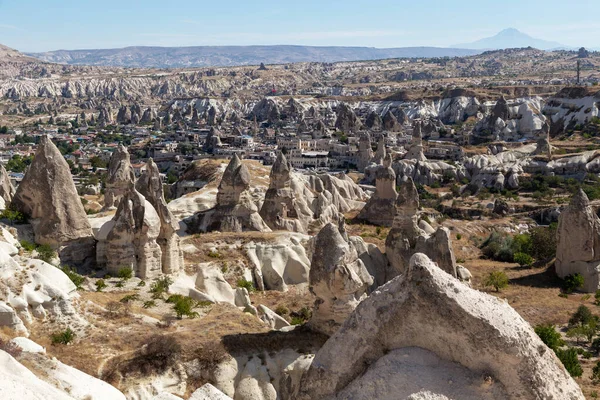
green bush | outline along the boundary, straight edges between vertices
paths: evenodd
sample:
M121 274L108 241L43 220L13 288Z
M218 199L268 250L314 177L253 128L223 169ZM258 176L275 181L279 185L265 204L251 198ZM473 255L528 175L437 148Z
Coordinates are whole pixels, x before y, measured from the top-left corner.
M571 376L574 377L579 377L583 374L583 370L580 364L577 352L574 348L570 348L565 350L557 349L555 353Z
M61 344L66 345L73 341L75 338L75 332L70 329L72 328L68 328L64 331L55 333L51 335L51 338L52 344Z
M535 327L535 332L546 345L552 350L556 350L561 347L565 345L560 334L555 329L554 325L539 325Z
M18 211L17 211L7 208L0 213L0 219L7 219L11 225L15 223L18 224L24 224L28 222L28 219L26 215Z
M580 305L574 314L570 317L569 322L569 327L577 326L581 326L594 324L596 321L596 317L592 313L590 309L584 305Z
M289 309L286 307L282 305L280 305L274 310L275 312L275 313L281 316L287 315L289 313Z
M583 286L584 282L584 279L582 275L578 273L574 274L572 274L565 277L563 281L563 288L564 292L568 294L572 293L577 289Z
M520 252L514 254L514 262L518 263L521 267L530 266L533 264L534 260L531 256L525 253Z
M199 314L192 310L198 305L196 301L190 297L184 296L180 296L175 299L173 308L176 314L178 319L182 319L185 315L189 318L195 318L199 316Z
M49 245L45 244L46 245L41 245L36 248L36 250L38 254L36 258L40 259L45 262L50 263L56 256L56 252Z
M128 280L132 278L133 276L133 269L130 267L122 267L124 268L120 268L118 272L117 277L124 280Z
M28 241L26 240L21 240L20 243L21 247L26 251L28 251L30 252L36 249L36 244Z
M556 240L556 225L553 224L548 227L536 227L531 230L531 249L528 254L539 260L548 260L554 258L556 255L556 249L557 245Z
M255 292L256 290L253 284L253 282L246 280L242 278L237 281L237 287L242 288L246 288L249 293Z
M104 279L100 279L96 282L95 287L96 285L96 290L97 292L101 292L103 289L107 287L107 285Z
M145 309L152 308L156 306L156 302L153 300L148 300L143 303L143 308Z
M592 379L595 383L596 382L600 381L600 361L598 361L592 370ZM593 398L597 398L597 393L596 396L592 396Z
M60 268L69 278L75 285L77 289L81 289L81 285L85 282L85 277L82 276L78 274L75 270L70 267L65 265L66 266L61 266Z
M484 283L485 287L493 287L498 293L502 289L507 287L509 283L509 280L506 274L502 271L491 271L488 275Z
M140 296L137 294L130 294L132 295L127 295L120 299L120 302L123 303L129 303L134 301L139 300Z
M486 258L498 261L507 262L512 262L514 254L513 245L513 238L507 234L496 232L492 232L486 241L481 246L482 253Z
M152 284L150 288L150 292L153 293L153 298L158 298L162 297L162 295L167 293L171 284L174 283L170 277L165 276L155 280Z
M456 234L456 238L459 242L462 238L462 235L460 234Z

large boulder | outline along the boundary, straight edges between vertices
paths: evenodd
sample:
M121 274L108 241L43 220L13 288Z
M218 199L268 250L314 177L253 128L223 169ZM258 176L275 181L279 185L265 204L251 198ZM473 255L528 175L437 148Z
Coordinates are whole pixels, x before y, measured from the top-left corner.
M386 254L390 263L386 278L388 280L405 273L410 259L416 253L425 253L442 269L456 278L456 260L453 252L449 230L445 228L438 228L434 233L429 233L419 227L417 211L419 206L419 199L417 190L411 179L401 182L396 203L397 210L393 225L386 239Z
M373 278L369 273L354 246L348 239L343 227L328 223L315 238L315 244L309 276L310 290L317 298L309 324L312 329L328 335L332 335L362 300L366 299L368 289L373 283Z
M130 156L127 149L123 145L119 145L112 155L109 163L105 187L105 194L104 205L105 209L116 209L121 199L130 189L134 185L135 177L133 169L130 160Z
M167 206L164 196L163 183L157 166L151 158L146 165L146 169L136 184L137 189L153 207L156 211L160 220L160 231L157 240L162 252L162 272L168 274L175 273L183 269L184 264L183 255L180 244L180 239L177 233L180 226Z
M396 212L396 207L395 205L397 196L396 187L396 174L391 166L392 162L391 154L386 156L383 165L379 166L375 173L376 177L376 191L366 204L359 214L357 218L379 226L392 226Z
M198 213L186 220L189 233L213 231L229 232L258 231L267 232L271 231L260 215L249 191L250 185L250 174L247 167L242 163L238 156L234 155L226 169L219 185L217 196L217 203L215 207L207 211Z
M132 268L136 277L143 279L151 279L159 276L162 272L162 254L161 249L157 242L160 233L161 223L160 218L153 206L136 190L133 188L121 198L115 217L100 229L100 233L96 236L99 240L97 248L97 261L98 265L107 269L110 274L116 275L122 267Z
M18 188L12 201L12 207L28 216L33 227L36 243L49 245L58 250L62 262L80 264L93 259L94 245L91 227L72 178L69 166L58 149L47 136L42 136L33 161Z
M393 280L362 302L339 329L317 353L307 373L303 376L296 399L445 399L529 399L584 400L581 390L552 351L542 342L528 323L505 302L487 294L471 289L440 269L423 254L415 254L405 274Z
M594 294L600 287L600 221L583 190L579 190L573 197L570 203L559 216L557 235L557 248L555 266L557 275L562 278L572 274L580 273L584 279L583 290Z

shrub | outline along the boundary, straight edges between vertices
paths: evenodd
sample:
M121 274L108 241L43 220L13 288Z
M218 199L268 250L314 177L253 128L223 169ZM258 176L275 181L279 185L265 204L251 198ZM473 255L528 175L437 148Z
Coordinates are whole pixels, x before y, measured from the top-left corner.
M570 348L565 350L559 349L556 350L556 354L566 369L572 377L580 377L583 373L583 371L579 361L577 352L574 348Z
M289 312L288 308L282 305L279 305L275 310L274 309L275 313L281 316L287 315Z
M178 319L182 319L184 315L190 318L196 318L199 314L193 310L197 305L196 301L190 297L184 296L180 296L175 299L173 308L176 314Z
M222 255L219 253L214 251L210 251L208 254L208 257L212 258L216 258L218 259L222 258Z
M539 325L535 327L535 332L540 338L550 349L555 350L564 345L564 341L562 339L560 334L555 329L553 325Z
M130 267L124 267L120 269L119 270L117 275L119 279L128 280L132 278L133 276L133 269Z
M164 294L168 292L170 286L173 282L171 278L167 276L165 276L155 280L152 284L150 288L150 292L153 293L153 298L160 298Z
M114 317L121 316L128 316L130 313L129 303L112 301L108 303L107 304L106 308L110 316Z
M534 260L531 256L525 253L518 252L520 253L514 253L514 261L520 265L521 267L530 266L533 264Z
M132 295L127 295L120 299L120 302L123 303L129 303L138 300L140 296L137 294L130 294Z
M584 340L586 339L591 340L595 332L595 328L591 328L591 327L587 325L579 326L579 325L573 327L567 331L566 336L570 338L575 338L578 345L579 345L580 340Z
M578 273L574 274L572 274L565 277L563 281L563 286L564 292L568 294L572 293L577 289L583 286L584 282L584 279L582 275Z
M137 286L139 287L143 287L146 286L146 282L143 280L141 280L138 284Z
M48 245L41 245L36 248L36 250L38 254L36 258L40 259L45 262L49 263L55 258L56 254L56 252Z
M143 303L143 308L145 309L152 308L156 306L156 302L153 300L148 300Z
M156 335L151 337L140 351L141 354L130 361L128 365L128 372L139 371L144 375L150 375L154 373L159 374L163 373L174 364L180 357L182 351L182 347L174 337L163 335Z
M507 262L512 262L514 253L513 246L513 238L509 235L497 232L492 232L488 238L481 246L482 253L487 258L498 261Z
M595 323L595 318L590 309L584 305L580 305L576 311L569 320L569 327L575 326L579 326L590 325Z
M594 382L598 382L600 379L600 361L598 361L592 370L592 379ZM596 395L595 397L597 397L597 393ZM593 397L595 396L591 396Z
M72 328L68 328L64 331L55 333L51 335L51 338L52 344L61 344L66 345L70 343L75 339L75 332L70 329Z
M502 271L491 271L488 275L484 283L485 287L493 287L498 293L502 289L507 287L509 282L507 275Z
M66 274L76 287L77 289L81 289L81 285L85 282L85 277L82 276L77 273L74 269L70 267L65 265L60 267L61 271Z
M245 288L247 289L249 293L255 292L256 290L254 286L253 282L247 280L243 278L237 281L237 287L241 288Z
M28 222L28 219L26 215L18 211L17 211L7 208L0 213L0 219L7 219L11 225L16 223L17 224L24 224Z
M556 255L556 225L551 225L548 227L536 227L531 230L531 251L530 255L539 260L548 260L554 258Z
M298 312L294 312L290 313L291 320L291 324L294 325L300 325L304 323L310 319L312 315L312 311L307 307L302 307Z
M459 233L460 234L456 234L456 238L459 242L462 238L462 235Z
M21 247L26 251L28 251L30 252L36 249L36 244L28 241L26 240L21 240L20 243Z
M106 282L102 279L100 279L96 282L95 287L96 285L96 290L97 292L101 292L103 289L107 287L107 286Z

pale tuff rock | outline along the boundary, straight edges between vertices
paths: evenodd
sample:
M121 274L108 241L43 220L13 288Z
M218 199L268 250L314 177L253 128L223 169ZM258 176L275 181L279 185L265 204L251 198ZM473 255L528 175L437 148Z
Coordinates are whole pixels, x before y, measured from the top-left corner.
M277 330L290 326L290 324L283 318L271 310L267 307L263 305L259 305L258 310L262 321L272 329Z
M396 200L397 196L396 187L396 176L394 171L391 167L392 161L390 154L385 159L383 165L379 166L375 173L376 177L376 191L366 204L359 214L357 218L379 226L392 226L396 212Z
M13 330L27 334L26 324L30 324L35 318L44 319L50 314L56 321L75 323L83 323L83 321L77 314L71 303L71 299L77 296L75 284L59 269L40 260L28 260L22 266L5 251L1 248L0 253L0 326L6 326Z
M162 271L161 267L162 255L161 249L156 240L160 235L161 222L159 216L152 205L138 192L133 188L122 197L113 220L103 226L100 233L97 237L99 241L97 248L97 261L100 266L105 266L109 273L115 275L124 267L132 268L136 277L143 279L151 279L160 275Z
M418 162L422 162L427 160L425 156L423 151L422 134L422 129L423 123L420 121L415 121L413 125L413 130L411 143L407 153L406 152L405 159L410 160L414 160Z
M401 182L396 203L396 215L391 229L386 239L386 252L390 265L387 274L387 281L398 275L405 273L410 259L415 253L426 253L442 269L456 278L456 262L452 247L449 230L445 228L439 228L431 235L419 227L417 213L419 205L418 193L411 179Z
M278 237L275 241L266 243L254 242L250 242L244 246L247 255L251 263L254 267L254 276L259 290L268 290L287 291L290 285L306 284L309 278L310 260L304 245L310 237L302 235L285 233Z
M247 168L241 161L238 156L234 155L224 173L218 189L216 207L207 211L199 213L187 220L188 231L193 232L219 231L226 232L259 231L264 232L272 231L261 218L249 192L250 182L250 174Z
M317 298L309 324L312 329L329 335L333 334L359 303L367 297L367 290L373 283L373 278L367 270L357 251L345 236L345 231L340 232L340 228L336 225L329 223L320 231L315 240L315 245L309 277L310 289Z
M359 139L358 162L358 170L363 173L365 169L370 163L373 158L373 154L370 135L367 133L361 135Z
M376 152L372 161L373 163L381 165L384 161L387 153L385 145L385 138L381 137L378 142L377 148Z
M5 208L6 205L10 204L15 193L15 189L11 182L9 175L4 166L0 164L0 202L4 201L4 206L0 208Z
M361 121L357 116L352 108L348 104L344 103L339 103L337 107L336 120L335 124L335 128L343 132L347 133L351 133L356 132L361 129L362 125Z
M383 123L381 118L377 112L376 111L372 111L368 116L365 122L366 127L370 128L369 129L377 131L382 129L381 128Z
M180 244L180 239L177 233L179 226L173 215L168 208L164 196L163 185L157 165L151 158L146 165L146 169L136 184L137 189L155 209L160 219L160 232L157 241L161 249L162 255L162 272L168 274L176 273L184 268L183 253Z
M12 202L12 206L17 210L29 216L35 235L35 242L41 244L47 244L59 250L59 254L63 262L82 263L92 256L94 250L92 232L83 206L80 200L67 163L57 148L47 136L43 136L39 144L33 161L18 188Z
M270 175L270 186L266 193L262 207L260 211L260 215L268 226L274 230L284 230L305 233L307 232L308 226L312 219L313 213L307 202L309 193L302 193L307 190L300 182L293 180L290 166L284 154L280 152L272 167Z
M308 372L303 377L296 399L412 399L429 398L482 399L530 399L583 400L584 396L577 384L569 375L553 352L545 346L527 322L505 302L489 295L469 288L441 270L423 254L415 254L405 275L398 277L364 300L337 331L317 353ZM483 376L491 376L490 383L484 384Z
M384 115L383 120L383 129L387 131L394 132L400 131L401 130L401 126L398 121L396 117L391 110L387 110L389 111Z
M568 207L560 213L557 232L557 249L555 265L557 275L561 278L578 273L584 277L583 291L593 293L600 288L600 220L593 209L586 194L580 189L573 197Z
M188 400L233 400L229 397L209 383L207 383L195 391Z
M222 144L220 138L221 133L213 126L206 137L205 141L202 148L206 152L212 154L216 148L220 148Z
M104 209L116 209L122 197L133 187L135 180L135 175L130 160L130 156L127 149L123 145L119 145L112 155L108 167L105 189Z

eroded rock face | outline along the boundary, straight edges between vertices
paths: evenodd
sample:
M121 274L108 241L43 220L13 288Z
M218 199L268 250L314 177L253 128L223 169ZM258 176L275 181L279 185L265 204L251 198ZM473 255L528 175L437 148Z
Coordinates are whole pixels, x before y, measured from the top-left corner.
M91 227L73 181L68 164L58 149L47 136L43 136L39 144L33 161L17 190L12 202L13 208L29 216L34 231L36 243L49 245L59 250L61 261L78 264L84 262L94 255L94 244Z
M387 273L387 281L401 274L405 273L410 259L415 253L425 253L442 269L456 278L456 262L452 247L449 230L445 228L438 228L432 235L419 227L417 213L419 205L418 192L411 179L401 182L396 203L396 215L391 229L386 239L386 254L390 264Z
M394 171L391 167L392 163L391 154L385 158L383 165L379 166L375 173L376 177L376 191L358 215L358 219L363 220L375 225L382 226L392 226L396 213L396 200L397 196L396 187L396 176Z
M313 213L310 208L308 202L311 198L304 195L305 186L298 182L293 181L290 166L284 154L280 152L272 167L270 175L270 186L266 193L262 207L260 211L260 215L268 226L273 230L285 230L295 232L306 233L309 225L312 219Z
M340 130L347 133L352 132L356 132L362 127L362 123L353 110L348 104L344 103L339 103L337 107L337 116L336 120L335 127Z
M4 202L4 206L3 208L11 202L13 197L15 194L15 189L10 180L10 178L4 166L0 164L0 197Z
M190 233L212 231L231 232L254 231L270 232L271 230L261 218L248 190L250 186L250 174L246 166L242 164L238 156L234 155L224 173L218 189L216 207L204 212L198 213L186 221Z
M135 180L135 176L131 165L130 158L127 148L121 145L119 145L112 155L109 163L105 187L105 209L115 209L118 205L122 197L133 187Z
M162 252L162 272L168 274L175 273L183 269L184 262L183 257L183 252L180 246L180 239L177 233L176 233L180 226L168 208L164 195L163 184L160 175L158 167L151 158L147 163L146 170L136 184L136 188L155 209L160 220L160 231L157 240Z
M320 231L315 240L315 245L309 277L310 289L317 298L309 325L313 329L331 336L362 300L367 297L367 290L373 283L373 278L369 273L355 248L348 239L343 227L329 223Z
M583 400L584 396L577 384L569 375L553 352L545 346L527 322L505 302L487 294L471 289L438 268L424 254L416 254L412 258L406 274L393 280L362 302L339 329L317 353L307 373L303 376L296 399L429 399L546 399Z
M367 132L366 134L361 134L359 142L358 159L358 170L362 173L369 164L373 158L373 152L371 146L371 140L370 136Z
M580 273L584 279L583 290L592 293L600 288L600 220L589 203L589 199L583 191L579 190L572 199L568 207L560 213L557 232L557 249L555 266L557 275L562 278L572 274Z
M425 156L423 151L422 136L422 127L423 123L420 121L416 121L413 125L413 131L411 143L407 153L405 156L405 159L410 160L414 160L418 162L422 162L427 160Z
M143 279L151 279L159 276L161 272L162 253L157 241L160 233L161 223L159 216L151 204L137 191L137 190L133 188L123 196L113 220L103 226L101 230L106 230L105 238L100 234L97 252L97 261L100 266L105 266L110 274L116 275L122 267L132 268L136 277Z

